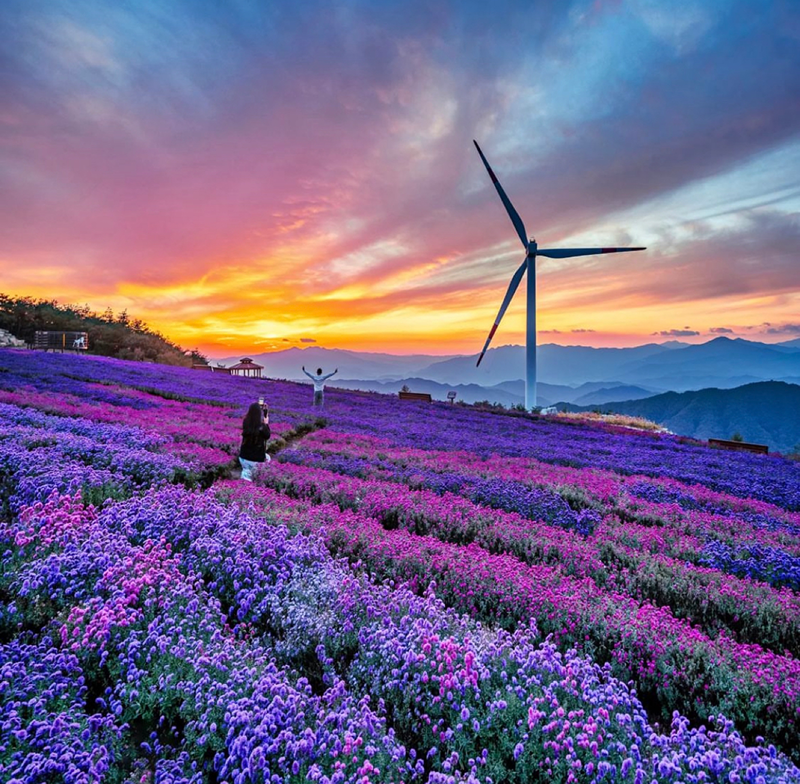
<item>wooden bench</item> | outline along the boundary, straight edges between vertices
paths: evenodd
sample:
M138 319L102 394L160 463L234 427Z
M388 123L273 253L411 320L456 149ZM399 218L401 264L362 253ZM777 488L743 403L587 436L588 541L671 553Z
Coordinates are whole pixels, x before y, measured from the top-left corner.
M758 444L732 440L708 438L708 446L743 451L745 451L762 454L768 454L769 450L767 445Z
M432 396L428 393L420 393L399 391L398 395L400 400L410 400L426 402L432 402Z

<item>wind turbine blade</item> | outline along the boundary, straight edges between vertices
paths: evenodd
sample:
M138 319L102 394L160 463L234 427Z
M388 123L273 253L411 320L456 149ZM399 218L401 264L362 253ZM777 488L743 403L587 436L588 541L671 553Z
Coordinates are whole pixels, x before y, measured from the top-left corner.
M554 258L563 258L579 256L602 254L622 252L647 250L645 247L623 247L619 248L593 248L571 249L541 249L537 248L536 253L539 255Z
M511 220L523 245L527 251L528 245L528 237L523 223L519 215L503 189L477 142L473 140L476 148L502 201Z
M494 323L491 329L477 362L476 367L479 366L500 323L518 287L527 267L528 259L526 258L514 274L509 285L507 292Z

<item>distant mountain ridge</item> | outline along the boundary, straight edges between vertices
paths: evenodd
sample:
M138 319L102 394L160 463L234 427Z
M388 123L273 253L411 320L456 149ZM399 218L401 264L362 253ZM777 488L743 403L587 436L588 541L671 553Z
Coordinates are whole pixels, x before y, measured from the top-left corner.
M654 357L645 358L629 364L620 369L618 380L681 391L716 386L729 388L754 381L783 380L800 376L800 350L787 347L773 348L764 344L738 339L720 337L703 344L695 345Z
M768 444L773 451L792 451L800 440L800 338L773 345L722 336L698 345L672 342L619 349L546 344L538 348L537 402L542 406L560 405L575 410L601 409L652 419L675 433L706 439L710 437L729 438L738 431L746 440ZM311 347L250 356L265 367L265 376L305 381L302 365L313 373L318 366L327 373L338 367L340 372L329 382L330 386L395 394L405 385L415 392L427 392L436 400L445 400L449 391L455 391L459 402L472 403L486 401L510 407L524 403L524 347L504 346L489 350L479 369L474 366L478 355L438 357L429 355L406 356ZM230 365L241 357L228 359Z
M411 391L431 394L434 400L447 400L449 391L456 392L456 401L470 404L485 402L511 407L524 404L524 383L520 380L503 382L490 388L475 384L444 384L417 376L391 381L379 381L360 379L331 380L331 386L345 389L373 391L388 394L395 394L405 387ZM543 407L554 405L557 401L572 402L581 405L600 405L625 395L628 400L651 396L654 392L637 387L622 385L604 384L600 382L588 382L576 388L563 385L538 384L538 402Z
M767 444L771 450L785 453L797 450L800 443L800 385L776 381L751 383L732 389L707 389L679 393L669 392L639 400L611 401L602 410L646 418L664 426L674 433L702 439L715 438L729 439L737 432L745 441ZM577 406L573 404L563 404L567 410L591 410L592 406Z
M800 339L777 344L767 344L722 336L701 344L692 345L673 341L663 344L647 344L631 348L598 348L544 344L538 348L538 392L543 405L554 401L548 386L577 388L586 383L598 383L597 389L625 385L631 387L630 396L642 397L645 392L684 391L713 387L730 388L760 381L800 382ZM477 354L441 357L428 355L399 355L357 352L312 346L250 356L265 367L265 376L303 381L302 365L312 372L319 366L326 372L339 368L334 384L348 381L370 383L422 379L451 387L478 385L486 391L482 398L491 400L491 393L506 383L522 382L525 372L524 348L520 346L502 346L488 351L480 367L476 367ZM574 402L575 396L555 393L556 399ZM234 364L238 356L224 360L222 364ZM584 404L601 402L601 398L596 396Z
M282 351L246 355L266 368L264 374L272 378L295 380L306 380L302 370L303 365L312 374L320 366L325 374L339 368L336 380L351 379L369 379L377 381L392 381L419 374L420 370L437 361L452 358L432 355L400 355L372 352L359 352L342 349L328 349L316 346L304 348L293 347ZM212 365L218 363L228 366L237 363L245 354L213 361Z

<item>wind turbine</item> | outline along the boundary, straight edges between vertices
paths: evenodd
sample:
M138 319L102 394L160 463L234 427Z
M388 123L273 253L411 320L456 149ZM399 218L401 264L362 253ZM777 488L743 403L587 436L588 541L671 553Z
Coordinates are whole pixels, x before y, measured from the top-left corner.
M503 204L526 251L525 259L513 275L505 297L475 366L479 366L502 319L527 269L528 272L527 287L526 362L525 409L531 411L536 405L536 299L535 260L537 255L553 258L559 258L620 252L646 250L644 247L609 248L549 249L539 249L534 238L528 238L523 222L501 185L476 141L473 141Z

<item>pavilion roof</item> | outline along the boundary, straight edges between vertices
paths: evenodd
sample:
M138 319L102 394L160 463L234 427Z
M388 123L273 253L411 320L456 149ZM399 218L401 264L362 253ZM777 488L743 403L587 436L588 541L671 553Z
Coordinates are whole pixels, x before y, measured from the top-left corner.
M230 368L231 370L242 369L263 369L263 366L253 362L252 358L242 358L240 362Z

